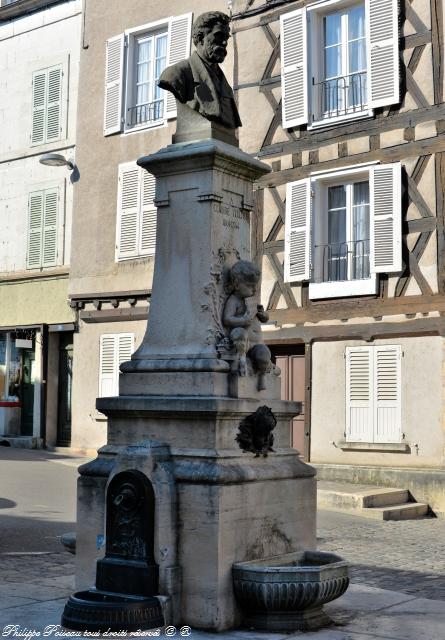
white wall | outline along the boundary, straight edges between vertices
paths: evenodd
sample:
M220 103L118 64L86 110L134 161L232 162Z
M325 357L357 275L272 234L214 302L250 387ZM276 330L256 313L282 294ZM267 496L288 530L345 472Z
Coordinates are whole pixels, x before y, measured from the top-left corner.
M442 403L443 391L442 386L443 342L440 336L383 339L372 342L354 341L318 342L313 345L311 423L311 461L322 463L389 466L398 467L441 467L444 462L445 433L442 426L443 410ZM346 413L345 398L346 394L345 351L346 346L367 346L400 344L403 352L401 368L402 431L405 435L405 442L411 446L411 453L395 453L376 451L343 451L337 444L343 440L346 426Z
M22 271L26 269L27 228L28 220L28 195L30 191L59 185L61 197L59 211L64 214L59 219L59 264L69 264L69 256L73 186L70 181L70 171L65 167L50 167L39 164L39 156L49 151L56 151L74 160L75 147L78 76L81 37L81 0L73 0L0 25L0 261L0 273ZM63 64L62 103L62 139L50 144L31 146L32 104L32 78L33 72L57 64Z

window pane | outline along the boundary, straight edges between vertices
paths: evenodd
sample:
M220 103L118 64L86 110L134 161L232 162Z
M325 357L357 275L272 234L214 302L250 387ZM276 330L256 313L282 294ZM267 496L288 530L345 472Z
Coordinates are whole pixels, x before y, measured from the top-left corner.
M150 67L149 63L141 63L143 64L138 64L137 75L137 82L140 83L149 81L150 77Z
M328 206L329 210L333 209L344 208L346 207L346 190L344 185L337 186L328 188Z
M366 44L364 39L363 39L352 42L349 43L349 73L354 73L360 71L366 70Z
M364 6L358 6L348 11L348 31L349 29L348 38L350 40L365 37L365 10Z
M16 348L14 338L11 341L11 349L9 371L9 385L8 394L9 398L14 399L20 399L21 371L21 365L20 350Z
M328 78L336 77L341 75L342 62L341 61L341 46L336 46L325 49L325 77Z
M339 245L346 242L346 210L340 210L338 211L331 211L329 214L329 221L328 236L330 245Z
M369 240L369 183L367 182L353 184L353 240L356 241Z
M369 261L370 241L369 198L369 183L367 182L353 184L352 234L353 244L351 259L351 279L358 279L368 278L370 273Z
M156 57L158 58L162 58L166 57L167 53L167 35L162 35L164 36L160 36L157 40L156 47Z
M150 84L142 84L137 87L137 102L136 100L137 105L145 104L149 102L150 101L149 96L150 88Z
M138 41L138 54L137 61L139 62L143 62L148 61L151 57L151 50L152 42L153 41L149 40Z
M338 44L341 42L341 14L335 13L325 16L324 23L325 47Z

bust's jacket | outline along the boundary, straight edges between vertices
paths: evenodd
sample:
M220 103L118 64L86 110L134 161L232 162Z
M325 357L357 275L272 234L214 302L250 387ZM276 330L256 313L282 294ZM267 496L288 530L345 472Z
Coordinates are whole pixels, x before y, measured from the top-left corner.
M166 68L160 76L159 85L162 89L171 91L177 99L210 120L215 121L231 129L241 126L241 122L235 101L233 91L220 68L220 78L214 69L203 61L195 50L190 57Z

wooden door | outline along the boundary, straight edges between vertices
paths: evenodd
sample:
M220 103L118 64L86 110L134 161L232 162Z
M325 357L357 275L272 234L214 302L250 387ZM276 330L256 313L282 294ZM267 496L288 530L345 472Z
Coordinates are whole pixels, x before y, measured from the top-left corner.
M281 371L281 398L285 400L303 402L302 413L292 420L291 441L291 446L298 450L302 457L306 457L307 443L307 438L305 430L305 417L304 413L305 389L305 358L304 345L291 345L278 347L270 346L274 358Z
M70 446L71 442L71 407L72 385L73 342L73 337L72 333L63 333L60 335L59 352L59 373L58 396L58 412L57 435L57 446Z

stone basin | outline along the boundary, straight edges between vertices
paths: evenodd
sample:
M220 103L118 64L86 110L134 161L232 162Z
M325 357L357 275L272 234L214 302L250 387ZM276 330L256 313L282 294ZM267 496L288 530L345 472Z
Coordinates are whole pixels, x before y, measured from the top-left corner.
M298 630L312 630L331 624L332 620L323 610L323 605L343 595L349 585L348 564L337 555L318 551L305 551L233 564L232 570L235 596L243 614L244 625L255 629L282 632Z

